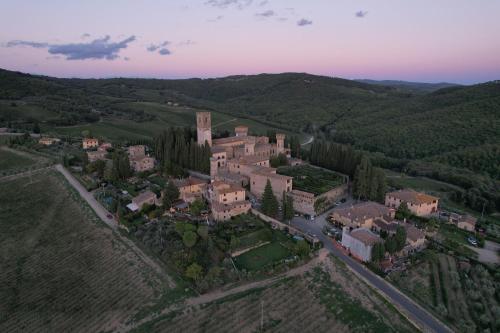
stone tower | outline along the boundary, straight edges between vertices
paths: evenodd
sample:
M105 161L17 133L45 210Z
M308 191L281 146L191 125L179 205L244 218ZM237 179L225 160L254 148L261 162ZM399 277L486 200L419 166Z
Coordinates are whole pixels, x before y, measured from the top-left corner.
M256 142L255 137L246 137L246 139L244 145L244 150L245 148L244 155L247 156L253 156L255 153L255 146Z
M212 145L211 121L211 113L209 112L198 112L196 113L197 123L197 139L198 145L204 145L206 140L211 147Z
M277 148L277 154L283 153L285 152L285 148L284 144L285 136L287 135L283 134L276 134Z
M248 134L248 127L246 126L239 126L235 127L235 135L238 136L247 136Z

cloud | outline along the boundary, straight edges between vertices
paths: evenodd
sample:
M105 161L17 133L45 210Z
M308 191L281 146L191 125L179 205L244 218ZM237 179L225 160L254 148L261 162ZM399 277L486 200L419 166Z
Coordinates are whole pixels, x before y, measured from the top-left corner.
M164 47L171 43L168 41L164 41L164 42L157 44L152 44L146 49L150 52L154 52L159 49Z
M263 0L265 1L261 1L258 5L260 6L264 6L268 4L270 2L267 0Z
M297 25L300 26L312 25L313 22L310 20L303 18L301 20L297 21Z
M129 57L125 57L123 58L125 61L129 61L131 59Z
M49 47L49 44L48 43L40 42L26 41L18 40L15 40L7 42L5 46L8 47L26 46L36 48L45 48Z
M235 6L239 9L242 9L251 5L253 1L254 0L209 0L205 2L205 5L207 5L218 8L223 9L233 6Z
M195 45L196 43L195 41L189 40L184 40L186 41L181 41L176 44L178 46L188 46Z
M88 33L85 33L81 35L81 38L84 39L92 36Z
M168 48L163 48L161 49L160 49L158 53L161 55L169 55L171 54L170 50L166 49Z
M355 14L356 17L360 18L364 18L367 14L369 12L361 10L359 12L358 10Z
M206 21L211 22L216 22L222 20L224 16L220 15L212 19L209 19Z
M257 13L256 12L255 16L264 17L270 17L276 15L276 13L272 10L268 10L263 12Z
M35 48L47 48L48 53L52 55L61 55L66 57L66 60L106 59L113 60L119 57L118 54L121 50L127 48L128 44L136 40L136 36L131 36L119 42L111 42L109 36L108 36L86 43L50 44L45 42L38 42L15 40L7 43L5 47L27 46Z

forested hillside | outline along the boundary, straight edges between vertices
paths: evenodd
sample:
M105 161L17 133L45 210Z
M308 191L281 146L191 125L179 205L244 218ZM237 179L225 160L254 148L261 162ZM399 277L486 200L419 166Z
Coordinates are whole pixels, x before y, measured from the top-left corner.
M39 122L56 131L62 126L88 124L102 128L102 122L125 124L120 130L121 136L126 135L127 127L136 134L138 126L133 125L143 123L145 127L161 130L166 125L194 126L193 113L197 108L216 112L221 122L232 126L231 119L238 117L238 121L247 119L255 125L314 136L316 140L323 140L352 145L358 149L371 152L373 165L428 176L456 184L465 188L464 198L473 190L474 198L482 198L474 207L481 206L483 198L490 207L500 207L499 181L500 105L500 82L496 81L470 86L452 86L436 90L440 85L424 86L432 92L416 91L415 84L385 86L379 82L375 84L300 73L266 74L207 79L166 80L152 79L57 79L0 70L0 126L26 128ZM167 106L173 103L190 107L192 112L174 110L165 116Z

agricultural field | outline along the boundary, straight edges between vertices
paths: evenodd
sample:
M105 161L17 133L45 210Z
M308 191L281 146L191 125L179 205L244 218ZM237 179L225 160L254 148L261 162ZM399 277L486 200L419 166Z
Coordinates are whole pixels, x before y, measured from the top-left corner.
M303 165L297 166L279 167L277 173L293 177L293 187L295 189L312 193L319 195L329 191L336 187L345 183L345 176L342 175L333 171L311 166L312 165Z
M92 135L114 141L125 141L146 139L151 138L170 126L192 127L196 127L196 112L201 110L180 106L176 107L154 102L127 102L113 105L118 110L126 113L135 112L143 112L152 118L151 120L140 121L111 117L106 117L102 121L95 123L72 126L55 126L47 124L41 124L43 133L52 133L58 135L63 135L80 136L82 131L89 131ZM268 131L277 130L277 129L253 120L242 118L238 118L214 111L212 111L212 128L214 133L218 131L228 131L234 134L234 127L238 125L246 125L252 133L264 134ZM285 131L286 134L293 134Z
M32 166L37 162L37 160L25 153L19 152L9 148L0 146L0 176L4 172L14 169L25 168Z
M473 264L458 260L454 257L443 253L439 253L432 250L426 250L412 267L404 272L392 272L389 279L398 287L425 307L429 309L454 329L461 332L481 332L485 331L496 332L500 331L500 305L499 301L500 283L500 271L488 271L482 264Z
M287 277L277 282L260 286L234 295L214 299L209 302L191 306L180 307L173 311L153 319L136 328L133 332L283 332L415 332L415 328L390 305L340 262L333 258L327 258L323 265L313 268L298 276Z
M32 177L21 177L14 180L0 182L0 286L0 332L22 331L41 332L99 332L115 330L152 304L160 301L164 303L170 292L175 293L175 285L166 273L152 268L144 256L120 236L104 225L58 173L54 171L47 171Z

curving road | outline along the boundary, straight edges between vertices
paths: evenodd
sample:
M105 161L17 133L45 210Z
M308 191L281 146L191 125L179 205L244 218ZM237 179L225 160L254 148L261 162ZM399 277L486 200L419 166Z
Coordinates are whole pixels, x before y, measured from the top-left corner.
M301 217L296 217L291 221L291 225L305 232L311 233L317 236L323 243L325 248L341 260L363 279L377 289L386 298L399 309L415 324L425 332L449 333L453 331L424 309L417 304L386 281L349 256L345 254L334 245L332 239L322 233L323 226L327 225L326 218L330 212L328 212L320 216L316 217L315 221L308 221Z

